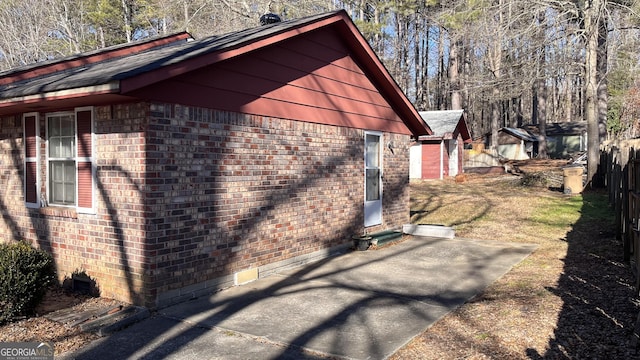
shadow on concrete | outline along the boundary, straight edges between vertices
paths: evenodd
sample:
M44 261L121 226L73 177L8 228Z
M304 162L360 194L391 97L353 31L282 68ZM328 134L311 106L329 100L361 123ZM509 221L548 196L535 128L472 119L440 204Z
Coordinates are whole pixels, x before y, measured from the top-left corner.
M408 237L404 241L383 249L348 253L274 275L243 286L231 288L212 295L160 310L155 316L98 342L66 358L83 359L124 358L196 358L200 357L234 359L310 359L331 357L361 359L388 357L435 321L479 292L531 252L535 246L469 240Z

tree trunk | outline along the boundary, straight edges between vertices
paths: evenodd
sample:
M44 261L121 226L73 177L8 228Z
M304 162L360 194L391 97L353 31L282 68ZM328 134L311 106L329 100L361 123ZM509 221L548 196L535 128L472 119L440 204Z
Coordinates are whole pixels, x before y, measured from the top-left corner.
M565 98L566 96L565 103L565 121L567 122L571 122L573 118L572 113L573 115L573 104L572 100L573 91L572 86L571 86L573 82L571 77L567 76L565 80L566 83L565 88L566 86L565 94L566 92Z
M438 44L438 66L437 77L438 81L436 85L436 104L437 110L443 110L444 104L443 105L444 91L445 68L444 65L444 49L445 47L443 34L445 30L441 28L438 35L439 39Z
M449 80L451 88L451 109L456 110L462 109L462 98L460 90L459 60L460 56L459 48L460 46L460 41L454 38L454 36L450 36L451 38L450 52L449 57L450 62L449 69Z
M491 45L490 56L491 68L494 78L495 84L492 90L492 103L491 126L491 149L497 151L498 147L498 135L501 122L501 97L500 86L498 86L502 78L502 47L503 35L502 31L503 17L502 13L503 9L504 0L499 0L500 5L498 9L498 21L497 34L493 38L493 44Z
M584 30L586 35L585 80L586 85L585 96L585 117L587 124L588 147L587 152L588 163L587 172L587 183L594 187L600 185L596 178L599 162L599 157L600 135L598 120L598 79L597 70L599 22L600 17L603 13L601 10L604 0L593 0L585 3L584 22Z
M538 135L538 157L544 159L548 158L547 148L546 133L546 126L547 120L546 121L547 110L547 91L544 77L537 80L536 89L536 103L538 127L539 134Z
M126 0L122 0L121 2L123 11L124 29L126 36L126 42L129 43L132 41L132 28L130 10Z
M607 37L608 33L607 28L607 16L603 14L600 20L598 30L598 38L597 75L598 87L597 91L598 95L598 126L600 142L606 140L607 134L607 129L606 125L607 121L608 101L607 76L607 62L608 58L607 45Z

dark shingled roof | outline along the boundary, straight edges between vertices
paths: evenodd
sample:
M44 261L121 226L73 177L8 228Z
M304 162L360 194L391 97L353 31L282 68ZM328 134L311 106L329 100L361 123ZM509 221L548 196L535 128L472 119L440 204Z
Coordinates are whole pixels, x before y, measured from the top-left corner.
M586 121L580 121L578 122L569 122L547 123L545 125L545 131L547 136L576 135L581 135L587 131L587 125ZM523 127L530 132L535 134L539 134L539 129L538 125L526 125Z
M72 68L66 71L55 72L36 78L31 78L6 85L0 85L0 99L7 99L22 96L33 95L46 92L101 85L128 78L206 54L238 47L283 32L301 25L321 20L336 15L336 11L289 21L266 25L218 36L209 37L199 40L174 42L168 45L154 48L125 56ZM0 78L19 72L42 66L43 62L5 72L0 74ZM76 55L44 63L48 65L62 62L80 57ZM98 53L113 49L109 48L94 52L81 54L83 57L94 53ZM131 44L126 44L115 47L125 47Z
M407 98L344 10L339 10L298 19L269 24L223 35L193 40L188 33L180 33L139 42L135 42L31 65L0 73L0 114L38 110L60 106L79 106L85 101L92 104L105 103L138 97L142 94L135 91L162 81L230 59L297 36L306 32L329 28L344 41L351 52L350 56L355 60L391 105L410 131L416 135L430 134L431 130L421 119L417 111Z
M538 140L535 135L531 133L525 129L519 128L504 127L499 130L501 130L511 135L526 141L537 142Z

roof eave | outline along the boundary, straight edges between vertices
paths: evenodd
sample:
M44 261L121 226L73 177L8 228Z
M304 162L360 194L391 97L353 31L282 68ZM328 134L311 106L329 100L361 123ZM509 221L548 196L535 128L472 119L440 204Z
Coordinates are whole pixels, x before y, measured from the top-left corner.
M417 138L418 141L440 141L445 140L444 136L438 135L422 135Z
M120 85L119 81L112 81L107 83L83 87L53 91L30 95L18 96L4 99L0 99L0 114L3 113L2 109L9 109L21 105L33 105L47 101L52 101L64 99L72 99L98 95L113 94L118 94L120 91Z
M457 127L460 131L460 134L462 138L465 143L470 143L472 140L470 131L464 115L462 115Z

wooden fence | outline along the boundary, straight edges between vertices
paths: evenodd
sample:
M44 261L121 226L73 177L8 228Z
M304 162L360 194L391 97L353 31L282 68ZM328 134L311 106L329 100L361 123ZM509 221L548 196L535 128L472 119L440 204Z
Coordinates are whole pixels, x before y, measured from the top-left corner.
M603 179L609 195L609 201L615 211L615 230L617 239L622 240L624 260L630 262L636 281L636 291L640 292L640 139L633 140L609 142L602 146L600 164L598 173L603 175Z

